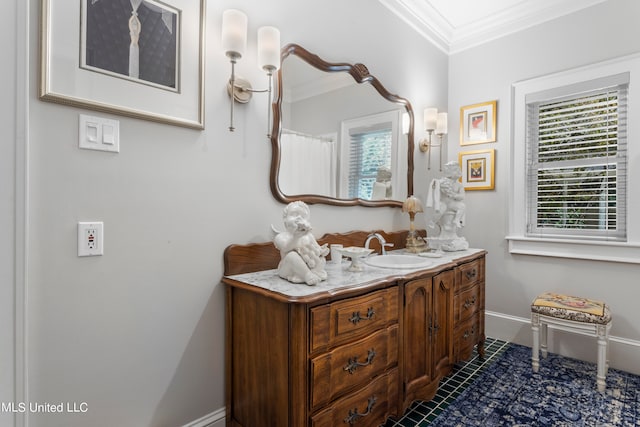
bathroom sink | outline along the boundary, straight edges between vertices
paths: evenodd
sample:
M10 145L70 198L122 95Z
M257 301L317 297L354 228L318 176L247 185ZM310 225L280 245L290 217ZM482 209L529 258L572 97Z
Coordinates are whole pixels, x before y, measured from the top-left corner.
M366 264L377 267L388 268L405 269L422 268L434 264L432 260L422 258L418 256L412 255L389 254L387 255L373 256L365 259Z

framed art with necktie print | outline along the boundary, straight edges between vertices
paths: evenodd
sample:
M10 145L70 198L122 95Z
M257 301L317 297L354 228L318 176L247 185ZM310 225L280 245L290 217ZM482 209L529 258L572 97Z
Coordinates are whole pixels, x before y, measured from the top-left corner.
M204 25L206 0L169 0L162 2L155 0L81 0L74 2L63 0L41 0L41 50L40 99L48 101L180 126L204 129Z

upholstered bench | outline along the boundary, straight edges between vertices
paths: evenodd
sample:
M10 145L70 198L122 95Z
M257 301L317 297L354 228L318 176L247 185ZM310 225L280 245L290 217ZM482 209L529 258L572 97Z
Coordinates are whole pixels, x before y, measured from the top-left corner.
M538 296L531 305L533 338L532 359L532 367L534 372L538 372L540 362L539 355L541 351L543 358L547 356L547 326L551 325L556 329L596 337L598 345L596 383L599 391L604 391L606 387L606 376L608 369L608 350L609 332L612 324L612 320L609 308L605 303L584 298L553 293L545 293Z

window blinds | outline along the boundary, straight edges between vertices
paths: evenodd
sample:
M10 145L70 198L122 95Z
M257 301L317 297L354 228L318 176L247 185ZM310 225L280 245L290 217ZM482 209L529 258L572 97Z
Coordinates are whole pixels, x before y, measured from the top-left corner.
M628 73L572 86L536 94L527 99L527 177L528 235L551 237L593 238L611 240L626 240L627 142L626 136ZM568 93L578 88L582 89L580 93Z
M381 123L371 127L353 129L349 132L350 140L349 163L348 190L350 198L355 198L370 199L371 197L378 170L382 167L391 168L392 136L392 123Z

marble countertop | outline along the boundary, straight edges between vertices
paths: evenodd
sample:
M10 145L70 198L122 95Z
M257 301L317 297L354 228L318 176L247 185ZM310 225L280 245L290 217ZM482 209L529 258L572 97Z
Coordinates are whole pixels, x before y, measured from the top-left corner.
M343 260L340 264L328 262L325 269L328 279L314 286L310 286L303 283L297 285L279 277L276 269L226 276L226 278L282 294L291 297L304 297L319 293L327 293L332 294L339 290L390 277L406 275L423 270L429 270L438 266L484 251L480 249L470 249L462 251L445 252L441 258L427 258L433 263L426 267L407 269L381 268L365 264L364 271L358 272L347 271L351 261ZM388 253L403 253L403 249Z

